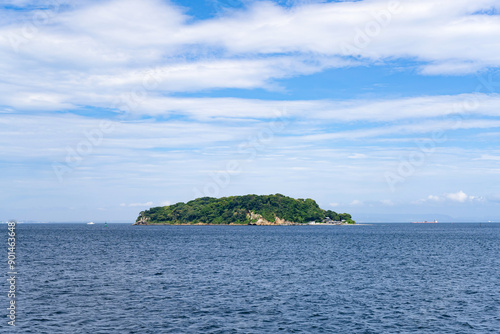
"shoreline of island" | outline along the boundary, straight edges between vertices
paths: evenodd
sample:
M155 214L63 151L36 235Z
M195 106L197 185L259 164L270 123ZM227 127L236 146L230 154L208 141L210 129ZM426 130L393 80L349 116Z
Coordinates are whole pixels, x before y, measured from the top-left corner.
M320 223L312 224L304 224L300 223L292 224L250 224L237 224L233 223L225 224L220 224L198 223L157 223L139 224L135 223L131 225L138 226L370 226L374 224L364 224L360 223L352 224L344 223L346 224L324 224Z
M257 195L252 194L248 195L224 197L220 198L204 197L193 200L186 203L181 202L171 205L160 207L154 207L141 212L133 225L175 225L194 226L209 225L274 226L306 226L310 225L327 226L357 225L350 214L321 209L313 199L296 199L279 194L269 195Z

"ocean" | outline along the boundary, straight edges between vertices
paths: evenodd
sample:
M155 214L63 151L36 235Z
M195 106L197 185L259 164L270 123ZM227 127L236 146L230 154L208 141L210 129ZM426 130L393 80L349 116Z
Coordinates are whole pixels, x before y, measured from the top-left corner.
M290 333L500 333L500 224L440 224L377 224L362 226L134 226L122 224L94 224L18 224L16 228L16 328L7 325L7 293L2 297L4 314L0 330L4 333ZM7 225L2 234L7 248ZM4 280L4 292L9 287Z

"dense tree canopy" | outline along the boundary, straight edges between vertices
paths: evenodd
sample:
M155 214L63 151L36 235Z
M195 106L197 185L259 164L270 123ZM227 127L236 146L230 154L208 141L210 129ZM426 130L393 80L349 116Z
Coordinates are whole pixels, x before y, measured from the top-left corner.
M351 214L339 214L330 210L326 211L321 209L313 199L295 199L279 194L275 195L255 195L235 196L220 198L203 197L184 203L178 203L173 205L161 207L155 207L142 212L136 222L147 220L148 224L195 224L199 223L206 224L246 224L253 223L249 213L260 215L270 222L274 222L277 217L293 223L306 223L310 221L320 221L328 217L334 220L345 220L351 221Z

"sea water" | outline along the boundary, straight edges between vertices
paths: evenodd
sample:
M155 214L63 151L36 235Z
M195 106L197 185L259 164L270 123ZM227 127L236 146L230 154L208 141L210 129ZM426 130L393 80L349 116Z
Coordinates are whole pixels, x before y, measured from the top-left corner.
M140 226L109 224L106 229L103 224L17 224L17 264L16 329L7 325L7 316L3 317L0 332L9 333L367 333L498 333L500 326L500 224L377 224L362 226ZM7 238L7 226L2 234Z

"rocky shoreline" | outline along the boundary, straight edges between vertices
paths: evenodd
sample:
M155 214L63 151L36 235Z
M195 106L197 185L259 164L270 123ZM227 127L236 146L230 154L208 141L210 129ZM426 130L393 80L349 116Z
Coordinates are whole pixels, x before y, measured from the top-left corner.
M237 224L233 223L225 224L219 224L199 223L201 222L193 223L150 223L150 218L143 215L141 215L137 221L132 225L147 225L151 226L158 225L168 225L191 226L218 226L222 225L231 226L300 226L311 225L328 226L333 225L337 226L344 225L355 225L353 224L349 224L342 221L333 221L328 217L320 223L313 222L305 223L298 223L285 220L275 216L275 221L273 222L266 220L262 215L252 212L247 213L247 218L250 219L250 222L246 224Z

